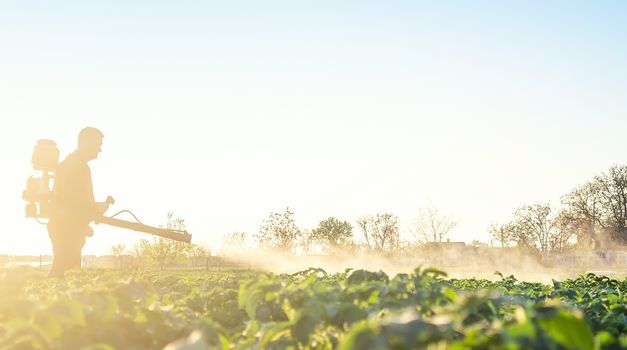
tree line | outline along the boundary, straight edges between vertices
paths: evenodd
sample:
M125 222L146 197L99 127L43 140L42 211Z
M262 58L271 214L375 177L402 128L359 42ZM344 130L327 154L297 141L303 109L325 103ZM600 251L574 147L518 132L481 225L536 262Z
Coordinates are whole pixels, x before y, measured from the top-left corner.
M320 221L317 226L311 229L300 228L295 222L293 210L288 207L282 212L272 212L262 223L257 233L250 237L246 233L238 232L226 235L222 241L222 246L227 250L236 250L245 245L247 240L251 238L257 247L267 251L312 254L325 254L356 249L383 252L391 252L410 247L417 246L432 242L442 242L446 241L451 230L457 225L457 221L433 207L421 209L409 229L410 237L402 237L399 218L392 213L386 212L369 215L360 218L355 222L355 226L349 222L335 217L329 217Z
M561 197L561 206L557 209L546 203L524 204L518 208L510 221L502 224L492 225L489 229L492 239L503 247L518 247L540 257L573 249L594 250L602 254L615 244L627 242L627 166L616 165L573 189Z
M547 203L535 203L522 205L514 211L512 219L504 223L492 225L488 228L491 239L490 245L518 249L540 257L575 249L605 251L615 242L627 242L627 166L613 166L608 170L598 175L567 193L561 197L561 207L555 208ZM378 213L360 218L353 223L334 217L322 219L313 229L303 229L296 224L293 210L287 206L283 212L273 212L261 223L257 233L251 235L244 232L234 232L223 236L221 243L224 251L245 251L245 247L251 242L255 248L275 252L311 254L331 254L342 251L361 250L380 252L395 252L447 242L451 232L459 222L433 206L419 209L417 216L408 228L409 235L402 235L399 218L391 212ZM162 270L166 265L185 260L194 266L197 262L201 264L212 254L206 246L190 245L161 238L143 239L128 249L122 245L112 246L111 253L115 258L131 254L139 261L157 263ZM185 221L169 212L166 229L185 230ZM489 245L475 240L470 244L475 246Z
M627 242L627 165L615 165L561 196L561 206L557 209L546 203L540 202L522 205L514 211L512 219L506 223L491 225L488 229L493 245L518 249L539 257L577 249L605 252L616 244ZM356 227L345 221L332 217L320 221L316 228L309 230L300 229L295 223L292 210L288 208L282 213L271 213L254 236L255 241L261 248L283 251L322 252L326 253L349 248L367 249L377 251L393 251L445 242L458 221L430 206L420 209L417 217L409 228L409 235L402 238L398 217L392 213L386 212L362 217L355 222ZM239 232L236 236L230 235L225 238L226 245L242 246L247 234ZM470 245L488 245L475 240Z
M415 238L412 243L402 238L398 217L391 213L380 213L363 217L355 222L361 233L359 237L354 234L355 227L350 223L334 217L329 217L319 222L318 226L312 229L302 229L295 222L293 210L288 207L282 212L272 212L261 224L257 233L253 237L244 232L234 232L223 236L221 243L223 252L245 252L247 244L251 238L255 246L261 250L283 253L328 254L341 251L362 250L366 249L381 252L393 252L409 246L430 242L442 242L457 223L436 209L432 208L421 210L411 230ZM154 236L152 239L142 239L130 247L123 244L117 244L111 247L109 251L115 262L116 267L137 267L156 265L161 269L173 264L189 266L202 266L212 254L207 245L192 245ZM165 228L176 230L185 230L185 220L168 213Z

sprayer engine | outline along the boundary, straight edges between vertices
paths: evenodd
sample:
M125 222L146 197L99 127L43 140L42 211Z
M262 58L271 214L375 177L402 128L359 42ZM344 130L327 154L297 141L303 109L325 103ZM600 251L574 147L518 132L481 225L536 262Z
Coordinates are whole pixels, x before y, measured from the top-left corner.
M55 142L50 140L40 139L36 144L33 151L31 161L35 174L29 177L26 183L26 187L22 194L22 198L27 202L25 209L26 217L33 218L48 218L50 214L52 195L52 189L54 174L59 162L59 151Z

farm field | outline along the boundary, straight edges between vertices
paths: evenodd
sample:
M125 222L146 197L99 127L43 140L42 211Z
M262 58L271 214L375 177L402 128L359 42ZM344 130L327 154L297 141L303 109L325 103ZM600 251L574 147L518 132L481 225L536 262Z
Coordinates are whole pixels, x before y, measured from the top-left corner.
M548 284L518 281L514 276L495 275L495 280L448 278L445 273L434 269L417 268L411 273L389 276L382 272L352 270L331 275L320 269L310 269L292 274L277 274L247 270L210 271L127 272L108 270L87 270L72 272L63 280L46 279L44 271L23 267L0 270L0 349L347 349L627 349L627 279L618 280L594 274L589 274Z

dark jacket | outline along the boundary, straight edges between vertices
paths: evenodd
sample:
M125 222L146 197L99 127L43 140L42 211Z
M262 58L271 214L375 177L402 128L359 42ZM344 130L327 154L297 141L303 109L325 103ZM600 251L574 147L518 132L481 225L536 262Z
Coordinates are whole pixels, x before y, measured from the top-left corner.
M48 225L49 233L63 232L63 234L68 234L82 236L88 235L91 231L89 224L94 218L96 211L96 205L93 192L93 188L90 169L86 161L82 160L75 151L66 157L59 165L55 173L55 178L53 190L52 205L53 210Z

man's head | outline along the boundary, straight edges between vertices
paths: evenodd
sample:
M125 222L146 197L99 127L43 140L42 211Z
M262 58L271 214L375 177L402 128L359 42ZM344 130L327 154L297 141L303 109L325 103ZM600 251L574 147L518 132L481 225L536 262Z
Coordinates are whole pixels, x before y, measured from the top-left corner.
M86 159L89 160L96 159L101 150L102 142L104 136L102 132L96 128L90 127L85 127L80 131L78 139L78 151L85 156Z

